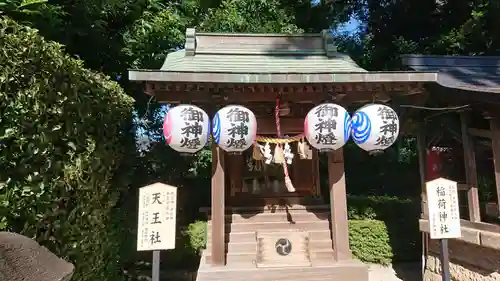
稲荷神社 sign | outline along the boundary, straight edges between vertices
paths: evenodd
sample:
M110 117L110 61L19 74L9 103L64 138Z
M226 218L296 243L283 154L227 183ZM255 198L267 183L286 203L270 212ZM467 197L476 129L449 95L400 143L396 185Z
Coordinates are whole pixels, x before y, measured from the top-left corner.
M144 251L166 250L175 248L176 228L176 215L177 193L177 187L172 186L160 183L156 183L151 185L140 188L139 193L138 227L137 242L137 251Z
M426 183L426 190L428 210L429 220L429 230L431 239L440 239L457 238L461 237L461 230L458 199L457 182L443 178L439 178Z

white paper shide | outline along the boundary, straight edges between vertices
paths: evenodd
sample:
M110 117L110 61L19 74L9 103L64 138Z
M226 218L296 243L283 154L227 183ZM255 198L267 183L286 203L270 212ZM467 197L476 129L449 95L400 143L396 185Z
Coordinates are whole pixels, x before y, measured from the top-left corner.
M176 187L160 183L156 183L151 185L140 188L139 195L138 227L137 244L137 251L166 250L175 248L176 220L177 189Z
M457 186L457 182L442 178L436 179L426 183L426 187L429 219L430 237L432 239L440 239L457 238L461 237L460 219Z

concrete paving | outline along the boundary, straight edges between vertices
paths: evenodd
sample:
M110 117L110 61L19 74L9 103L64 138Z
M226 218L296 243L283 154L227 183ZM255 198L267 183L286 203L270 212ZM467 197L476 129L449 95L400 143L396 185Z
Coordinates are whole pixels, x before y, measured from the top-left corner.
M399 263L401 264L396 264L385 267L380 265L372 264L369 265L369 275L370 281L422 281L421 268L421 263Z

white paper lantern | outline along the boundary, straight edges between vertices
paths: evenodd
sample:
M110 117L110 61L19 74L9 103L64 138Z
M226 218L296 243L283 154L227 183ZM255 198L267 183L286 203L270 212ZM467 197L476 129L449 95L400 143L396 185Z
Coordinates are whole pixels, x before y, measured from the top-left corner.
M212 127L212 131L215 143L225 151L239 153L246 150L252 146L256 138L257 126L256 118L253 112L244 106L236 105L229 105L219 110L214 117Z
M210 132L210 120L206 112L197 106L191 105L179 105L169 109L165 117L163 125L163 131L167 144L173 149L182 153L195 153L203 148L208 143Z
M352 118L352 137L355 143L361 148L366 151L381 151L391 146L396 140L399 134L399 119L396 112L392 108L385 105L375 104L370 104L364 106L356 111Z
M351 126L351 119L349 113L341 106L331 103L325 103L317 106L310 110L306 116L304 123L304 133L308 141L313 147L322 151L336 150L345 145L349 138Z

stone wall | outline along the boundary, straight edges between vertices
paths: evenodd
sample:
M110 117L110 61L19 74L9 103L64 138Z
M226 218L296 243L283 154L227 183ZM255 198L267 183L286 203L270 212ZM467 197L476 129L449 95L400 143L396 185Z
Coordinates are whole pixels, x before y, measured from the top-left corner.
M449 241L450 267L451 276L452 280L461 281L500 281L500 250L498 250L454 239ZM427 258L427 264L424 276L424 281L442 281L440 274L441 268L439 257L439 242L436 240L429 240L429 254Z

